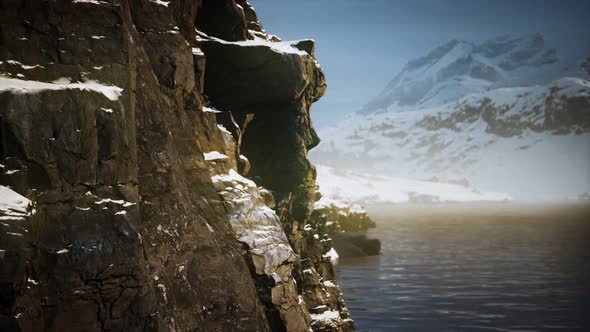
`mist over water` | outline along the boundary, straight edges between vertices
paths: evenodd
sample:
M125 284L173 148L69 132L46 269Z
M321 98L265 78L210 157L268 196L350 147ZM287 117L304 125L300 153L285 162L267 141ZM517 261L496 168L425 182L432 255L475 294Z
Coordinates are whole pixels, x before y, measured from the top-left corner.
M377 228L370 231L369 236L382 241L382 256L342 261L338 268L338 281L357 327L361 331L503 331L589 331L590 319L587 314L590 307L590 205L541 205L508 203L510 204L482 204L411 206L382 206L369 211L377 222Z

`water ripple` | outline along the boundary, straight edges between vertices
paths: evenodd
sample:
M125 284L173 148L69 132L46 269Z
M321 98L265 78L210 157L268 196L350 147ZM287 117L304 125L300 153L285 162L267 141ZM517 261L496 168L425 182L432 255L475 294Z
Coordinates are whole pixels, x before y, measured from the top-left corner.
M351 260L342 259L338 269L340 286L359 330L388 331L395 329L402 331L590 331L590 319L588 313L590 304L590 218L551 218L520 214L513 218L503 217L496 221L490 216L457 219L431 216L427 218L383 218L369 235L382 241L382 256Z

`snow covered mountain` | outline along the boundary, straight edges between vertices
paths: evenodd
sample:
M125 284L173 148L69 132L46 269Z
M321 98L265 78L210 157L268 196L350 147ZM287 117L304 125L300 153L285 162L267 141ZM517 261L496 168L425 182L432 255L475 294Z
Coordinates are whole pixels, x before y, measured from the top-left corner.
M397 110L403 111L410 107L432 107L460 98L470 93L482 92L494 88L545 83L556 78L566 76L579 76L580 70L561 61L555 49L547 48L542 34L533 34L523 36L505 35L477 44L464 41L454 40L434 49L426 55L408 63L402 70L385 88L381 93L362 108L361 112L366 113L398 107Z
M507 197L518 199L560 199L582 196L590 191L590 85L580 63L564 72L575 73L577 77L561 77L564 68L554 50L546 48L540 34L525 37L503 36L477 45L464 42L453 41L408 64L376 99L372 100L362 111L351 114L337 126L319 131L323 142L309 154L314 162L331 168L318 167L318 184L325 195L347 196L354 201L360 189L352 185L334 188L333 174L358 174L369 188L374 188L376 197L385 197L387 191L378 184L385 181L393 186L396 181L368 179L378 177L419 180L431 183L448 183L485 191L507 193L472 197L468 200ZM434 197L434 201L454 200L442 191L445 187L428 186L428 191L421 193ZM409 197L421 191L397 183L403 195ZM423 182L415 188L426 188Z

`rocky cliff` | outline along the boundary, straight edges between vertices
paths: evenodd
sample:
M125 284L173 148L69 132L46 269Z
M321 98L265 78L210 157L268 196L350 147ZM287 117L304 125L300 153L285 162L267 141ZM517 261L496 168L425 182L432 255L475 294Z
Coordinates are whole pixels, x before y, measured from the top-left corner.
M326 91L325 77L314 57L314 41L283 42L264 31L251 5L242 0L119 0L63 0L55 1L3 1L0 5L0 300L0 331L297 331L349 331L354 327L335 281L334 267L330 259L331 241L325 234L325 221L312 215L313 204L317 199L314 168L305 155L319 142L311 123L310 106Z

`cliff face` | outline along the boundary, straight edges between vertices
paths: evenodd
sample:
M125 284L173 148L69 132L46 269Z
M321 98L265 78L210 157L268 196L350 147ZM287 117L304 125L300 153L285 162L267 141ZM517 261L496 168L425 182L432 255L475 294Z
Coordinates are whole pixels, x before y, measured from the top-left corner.
M325 78L313 56L313 41L283 42L265 32L252 7L246 1L118 1L78 0L47 2L3 1L0 5L1 36L0 51L0 263L0 330L17 331L173 330L266 331L347 330L354 329L335 282L334 268L327 253L332 243L323 236L323 220L310 216L315 194L315 170L305 155L319 141L310 123L310 107L326 90Z

